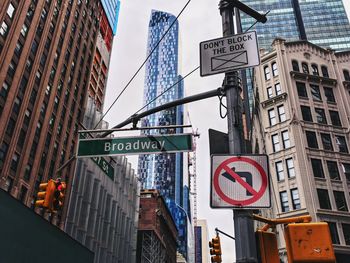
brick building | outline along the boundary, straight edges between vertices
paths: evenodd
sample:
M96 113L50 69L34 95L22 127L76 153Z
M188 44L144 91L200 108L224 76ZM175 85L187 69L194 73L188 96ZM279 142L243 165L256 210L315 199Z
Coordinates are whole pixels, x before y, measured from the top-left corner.
M176 226L162 196L160 196L158 190L142 190L140 196L139 224L137 246L137 256L136 263L143 263L149 262L156 263L176 263L176 251L177 245L176 241L177 235L177 231Z
M34 208L35 197L40 183L59 176L67 183L69 192L74 171L74 163L69 164L58 176L57 170L75 154L75 148L77 141L77 133L84 114L97 36L99 31L100 1L44 0L32 0L28 1L10 0L2 0L0 4L0 138L0 187L21 201L26 205Z

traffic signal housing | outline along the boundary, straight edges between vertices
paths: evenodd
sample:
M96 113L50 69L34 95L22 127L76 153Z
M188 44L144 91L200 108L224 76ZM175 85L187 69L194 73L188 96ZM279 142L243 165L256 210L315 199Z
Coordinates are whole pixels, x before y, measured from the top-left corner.
M211 248L210 250L210 254L214 256L211 257L211 262L222 262L221 256L222 254L220 240L219 236L217 235L216 237L212 239L213 240L209 242L209 247Z
M256 233L257 243L259 262L264 263L280 263L276 234L274 232L270 232L262 230L258 230L254 233Z
M298 262L307 263L335 263L336 261L329 228L328 223L324 222L317 222L313 223L304 223L288 224L284 232L285 237L288 260L288 262L293 263L300 263Z
M53 196L52 206L52 210L55 211L61 210L63 206L65 194L66 187L66 183L58 181L56 182L55 183L55 188Z
M39 186L39 191L37 194L37 201L35 202L35 206L42 207L48 209L52 209L52 204L54 192L56 187L55 182L54 180L49 180L49 182L45 183L41 183Z

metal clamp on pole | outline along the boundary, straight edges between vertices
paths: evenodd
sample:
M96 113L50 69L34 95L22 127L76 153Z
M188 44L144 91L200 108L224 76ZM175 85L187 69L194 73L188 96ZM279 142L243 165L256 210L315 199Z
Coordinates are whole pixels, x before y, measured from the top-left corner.
M256 11L243 3L237 0L227 0L223 1L226 2L234 7L236 7L248 15L252 17L257 20L257 21L262 23L266 23L267 19L265 14L261 14Z

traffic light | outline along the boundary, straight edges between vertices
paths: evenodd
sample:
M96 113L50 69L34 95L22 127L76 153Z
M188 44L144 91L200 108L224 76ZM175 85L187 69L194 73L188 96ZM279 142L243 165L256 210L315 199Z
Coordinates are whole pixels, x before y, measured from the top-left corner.
M61 210L63 206L63 202L65 195L66 183L62 182L59 180L55 182L55 188L53 196L52 206L52 210L55 211Z
M261 230L258 230L254 233L256 233L257 243L259 262L264 263L279 263L280 261L278 250L277 240L276 235L274 232L270 232Z
M49 182L47 183L41 183L39 186L39 191L37 194L37 201L35 202L35 206L44 207L42 208L50 209L52 208L52 204L54 192L56 187L55 182L54 180L49 180Z
M213 240L209 242L210 252L211 255L215 255L211 257L211 262L222 262L221 255L222 255L221 248L220 239L218 235L216 237L212 239Z
M294 263L301 262L305 263L309 262L320 263L335 263L336 261L329 228L327 222L317 222L313 223L298 223L288 224L284 232L285 237L287 254L289 263Z

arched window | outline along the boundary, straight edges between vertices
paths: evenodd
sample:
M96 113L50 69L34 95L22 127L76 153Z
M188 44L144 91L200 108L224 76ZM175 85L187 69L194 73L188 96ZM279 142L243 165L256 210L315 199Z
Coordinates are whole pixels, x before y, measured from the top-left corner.
M344 69L343 71L344 77L346 81L350 81L350 75L349 71Z
M274 62L272 64L272 70L273 76L278 76L278 71L277 64L278 63Z
M309 71L308 64L304 62L302 62L302 72L308 74L309 74Z
M299 72L300 70L299 71L299 66L298 61L294 60L293 59L292 64L293 71L295 71Z
M328 70L326 66L322 65L324 66L321 66L321 69L323 77L325 77L329 78Z
M312 70L312 74L315 76L319 76L318 66L316 64L312 64L311 66Z
M270 68L267 66L264 67L265 80L270 80L271 76L270 72Z

